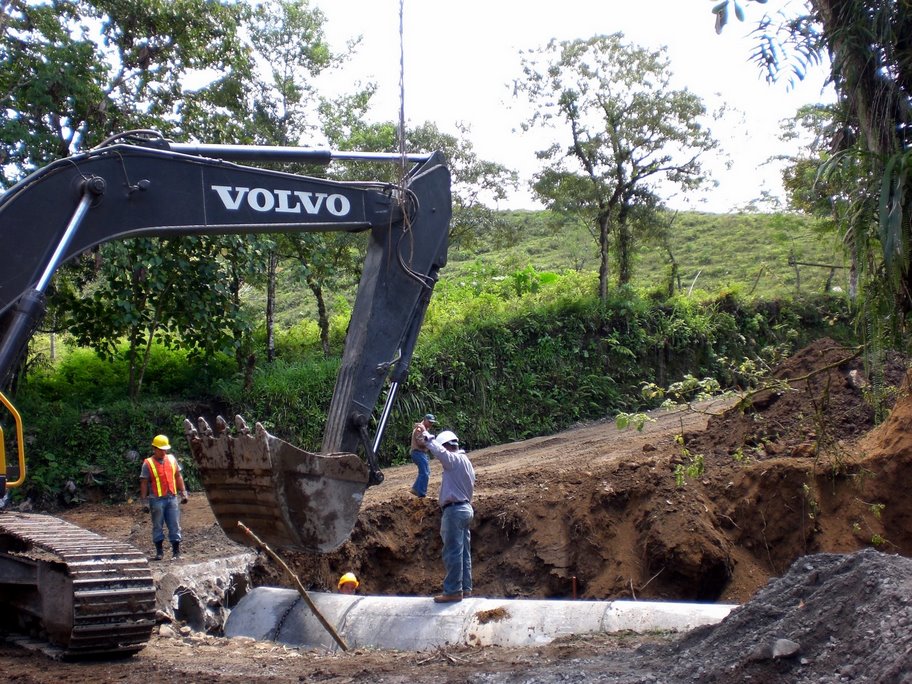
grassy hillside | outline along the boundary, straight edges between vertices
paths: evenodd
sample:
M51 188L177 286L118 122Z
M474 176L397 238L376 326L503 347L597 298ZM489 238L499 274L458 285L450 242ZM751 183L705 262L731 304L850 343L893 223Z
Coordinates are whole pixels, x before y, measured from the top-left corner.
M837 266L831 285L846 290L846 270L834 236L822 235L813 219L791 214L710 214L695 212L683 212L665 216L668 236L667 243L653 237L638 244L635 258L633 287L649 291L667 291L672 254L679 267L675 293L702 295L735 294L757 299L770 300L822 293L832 269L817 266L790 265L789 261ZM481 290L497 279L512 280L521 288L524 272L579 272L586 295L597 292L598 247L588 227L543 211L508 211L501 214L502 221L497 230L466 246L452 245L447 266L441 271L441 285L478 282ZM287 260L279 266L276 301L276 327L280 339L291 329L293 337L316 337L316 306L296 263ZM344 291L326 291L330 315L347 320L356 282L346 282ZM265 290L247 286L244 296L255 315L261 319L266 300ZM32 352L49 356L47 338L39 336L32 345ZM58 345L57 358L67 351Z
M634 287L666 291L671 271L670 251L678 265L677 292L711 293L730 292L762 299L771 299L821 293L831 272L827 267L788 264L790 256L797 262L837 265L832 285L845 289L846 272L836 239L815 230L815 220L791 214L710 214L694 212L665 215L664 222L669 227L667 243L653 237L638 243L634 266ZM531 268L538 272L579 272L597 274L599 266L597 243L586 225L571 222L545 211L510 211L501 213L502 223L494 232L470 244L451 246L448 265L441 273L441 281L500 278ZM293 261L279 266L275 322L279 328L288 328L316 317L313 299ZM330 295L329 308L336 314L347 309L347 295L338 292ZM265 292L251 288L246 295L252 307L265 309ZM356 283L349 283L352 293Z
M805 265L789 265L790 256L797 262L832 265L837 267L832 285L845 289L846 273L835 237L820 234L813 219L791 214L711 214L693 212L666 215L665 220L669 226L667 246L655 238L639 243L634 270L634 286L650 289L666 286L671 270L670 251L678 265L678 291L700 290L713 293L729 290L766 299L822 292L831 273L829 268ZM505 274L531 266L538 271L559 271L570 270L598 272L598 247L587 226L563 221L546 212L505 212L506 228L495 236L468 248L451 250L449 263L441 278L463 278L480 270Z

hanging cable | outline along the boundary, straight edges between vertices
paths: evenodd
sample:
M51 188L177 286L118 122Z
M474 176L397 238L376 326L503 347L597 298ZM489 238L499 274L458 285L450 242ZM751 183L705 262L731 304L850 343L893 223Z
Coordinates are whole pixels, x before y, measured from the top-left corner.
M426 277L410 268L414 251L414 235L411 229L411 222L412 212L418 208L406 186L406 142L405 113L404 52L404 0L399 0L399 7L400 74L399 79L399 110L398 137L400 160L398 189L399 195L398 199L403 219L403 233L396 247L397 257L401 267L412 277L428 284ZM403 241L407 238L408 257L403 256Z
M405 121L404 65L404 0L400 0L399 5L399 30L400 52L399 95L399 139L400 165L399 183L400 191L404 191L405 187L406 166Z

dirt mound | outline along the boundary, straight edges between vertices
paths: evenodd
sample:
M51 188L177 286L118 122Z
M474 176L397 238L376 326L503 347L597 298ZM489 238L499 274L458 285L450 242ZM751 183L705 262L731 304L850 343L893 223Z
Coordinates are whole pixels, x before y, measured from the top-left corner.
M676 681L697 680L702 682L761 681L820 682L822 677L836 675L840 680L858 682L895 682L912 680L912 560L867 549L850 555L819 554L799 559L782 578L774 580L715 629L702 629L686 636L671 650L678 665L672 670Z
M732 409L710 419L705 430L697 434L687 435L687 448L717 463L765 460L778 457L816 458L822 455L835 456L875 426L875 410L865 395L872 390L872 383L865 375L859 351L846 348L828 337L814 342L782 363L771 375L777 386L749 394ZM890 353L877 381L878 386L900 387L905 374L905 367L900 357Z
M595 682L609 684L633 684L643 682L788 682L792 684L814 684L839 681L877 684L912 681L912 562L907 558L887 555L870 549L847 555L823 554L808 556L797 561L783 577L773 580L745 605L735 610L719 625L696 629L671 644L644 645L632 653L613 653L608 656L584 657L557 666L549 665L514 674L479 677L478 682Z

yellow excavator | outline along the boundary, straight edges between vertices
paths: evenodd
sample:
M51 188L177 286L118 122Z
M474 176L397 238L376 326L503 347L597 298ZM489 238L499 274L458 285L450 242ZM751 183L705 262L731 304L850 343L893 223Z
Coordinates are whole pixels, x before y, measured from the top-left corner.
M131 131L113 136L93 150L54 162L36 171L0 196L0 231L5 247L0 253L0 380L5 385L44 312L45 291L57 267L85 251L110 240L144 236L163 237L192 234L346 231L366 234L366 256L347 334L344 351L319 450L308 452L271 435L257 422L251 429L239 415L230 423L219 416L213 427L201 418L185 421L186 436L215 516L229 537L248 544L237 523L242 522L272 547L327 553L345 542L352 532L366 488L382 482L378 453L399 387L406 379L418 334L440 269L446 262L451 205L450 173L442 155L340 152L292 147L176 143L152 131ZM67 657L130 655L144 648L154 626L155 588L146 556L128 544L110 540L49 515L4 510L0 512L0 601L4 622L40 635ZM330 163L335 160L401 163L404 179L398 184L334 181L247 166L238 162ZM15 434L0 434L0 498L26 480L22 419L6 396L0 395ZM16 445L17 455L7 461L6 442Z

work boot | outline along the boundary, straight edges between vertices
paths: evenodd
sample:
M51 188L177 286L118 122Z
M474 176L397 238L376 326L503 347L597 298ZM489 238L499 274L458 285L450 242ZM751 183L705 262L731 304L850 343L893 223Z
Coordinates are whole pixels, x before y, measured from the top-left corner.
M174 559L180 559L180 542L172 542L172 550Z
M448 594L441 594L434 597L433 599L435 603L444 603L459 602L463 599L463 595L460 591L460 593Z
M156 551L156 555L154 559L158 561L163 559L163 542L155 542Z

